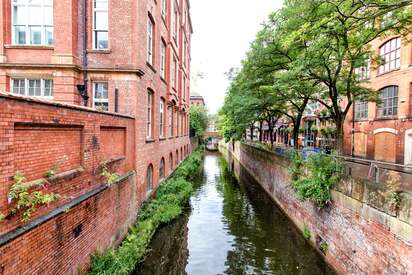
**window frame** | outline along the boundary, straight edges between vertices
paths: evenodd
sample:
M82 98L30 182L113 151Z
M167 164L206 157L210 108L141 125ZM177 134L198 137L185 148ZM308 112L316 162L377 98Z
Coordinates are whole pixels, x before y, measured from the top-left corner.
M395 118L398 116L399 106L399 87L394 85L390 85L392 86L387 86L379 90L379 97L380 103L378 103L377 113L377 117L380 118ZM393 93L390 97L389 94L391 88L393 89ZM386 97L384 97L384 92L388 93Z
M100 111L106 111L108 112L110 107L109 100L109 85L107 81L96 81L92 83L93 89L92 87L93 96L93 108L97 110L96 103L98 103L102 104L107 103L107 109L108 110L104 109ZM107 98L97 98L96 95L96 88L97 90L99 85L106 85L107 93Z
M160 76L164 81L166 77L166 44L164 40L162 39L161 38L161 42L160 59Z
M370 56L364 60L364 65L355 68L355 72L357 80L361 81L370 79L370 73L371 63Z
M149 14L147 24L147 63L153 66L154 62L154 58L155 50L154 51L155 45L155 23L151 16Z
M15 3L11 0L11 36L12 45L33 46L43 46L52 47L54 44L54 8L53 1L49 2L52 4L49 4L44 0L39 4L31 4L27 1L26 3ZM30 7L32 8L37 7L41 7L42 17L42 24L38 25L30 25ZM16 20L15 7L25 7L26 18L25 19L26 21L24 25L16 24L15 21ZM31 28L40 28L41 42L38 44L32 43ZM19 43L16 39L16 28L20 27L25 29L25 43ZM47 24L45 9L50 7L52 12L51 17L51 25ZM51 31L52 44L47 42L47 30Z
M159 166L159 177L161 180L165 179L166 175L165 162L165 160L162 156Z
M154 165L150 164L147 169L146 174L146 194L148 194L152 191L153 185L153 166ZM150 175L150 177L148 176ZM149 173L150 171L150 174Z
M355 121L360 121L368 119L368 103L370 103L366 100L355 100L354 105L355 111L354 109L355 118L354 116Z
M10 90L11 94L21 96L30 97L41 98L50 99L54 99L54 84L53 79L43 78L21 78L17 77L15 78L10 78ZM29 82L32 81L40 81L40 94L39 96L35 95L30 95L29 92L30 87ZM14 92L15 85L14 81L24 81L24 94ZM50 86L51 90L50 95L45 95L46 86L46 82L48 82L52 84ZM21 87L19 84L19 88L21 91Z
M173 137L173 106L169 106L168 109L168 125L169 133L169 137Z
M159 129L160 129L159 134L161 138L164 138L165 136L165 101L162 97L160 100L159 107L159 114L160 118Z
M153 107L154 101L153 103L154 94L153 92L149 90L148 93L147 101L146 128L146 138L149 139L153 139Z
M401 48L402 42L400 37L395 37L387 41L379 47L379 56L381 60L384 60L384 63L379 66L378 70L378 74L380 75L388 73L394 71L399 70L401 66ZM392 44L393 40L395 44L394 49L392 49ZM394 57L396 58L392 58L392 55L396 56ZM387 55L388 57L388 62L386 59ZM392 66L393 64L394 62L394 67Z
M172 83L172 87L175 91L177 88L177 69L178 71L177 63L177 59L175 55L173 55L172 72L172 78L171 85Z
M109 43L109 24L110 26L109 17L109 0L93 0L92 5L92 32L93 34L92 38L93 42L93 49L96 50L107 50L110 48ZM106 13L107 19L107 29L98 29L97 30L96 25L97 19L96 21L97 16L95 15L98 13ZM98 33L106 33L107 35L107 47L105 48L100 48L99 45ZM106 2L107 4L107 9L104 9L96 8L96 3L99 2Z
M167 14L167 0L161 0L161 15L164 21L165 20L166 22Z

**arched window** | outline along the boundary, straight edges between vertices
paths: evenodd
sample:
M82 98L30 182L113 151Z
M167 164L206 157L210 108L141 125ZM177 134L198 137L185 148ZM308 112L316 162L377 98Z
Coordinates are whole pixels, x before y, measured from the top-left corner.
M159 175L160 179L164 179L165 177L165 161L163 157L160 162L159 171Z
M176 161L175 162L177 166L179 163L179 152L180 151L176 150Z
M379 74L381 74L389 72L400 68L400 63L401 43L401 39L399 38L395 38L391 40L390 40L380 47L380 57L383 61L383 64L380 65L379 70Z
M378 107L378 117L388 117L397 116L398 112L398 87L396 86L389 86L380 90L380 103Z
M153 166L151 165L150 164L147 170L146 181L146 191L147 193L151 192L152 188L153 178Z
M169 158L169 172L172 172L173 168L173 154L171 151Z

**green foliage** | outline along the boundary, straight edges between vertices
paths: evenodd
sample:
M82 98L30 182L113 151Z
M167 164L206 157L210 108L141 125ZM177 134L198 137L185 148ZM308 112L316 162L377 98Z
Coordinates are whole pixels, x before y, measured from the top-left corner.
M0 222L1 222L5 219L5 215L1 212L0 213Z
M304 172L303 168L304 164L304 161L301 154L300 155L299 151L293 151L291 157L291 164L289 167L289 173L293 182L297 180L302 176Z
M203 149L199 149L188 157L171 178L157 189L155 198L144 204L139 213L136 224L131 228L128 236L117 249L110 249L106 252L96 254L92 259L92 266L90 274L131 274L137 263L143 259L148 250L151 240L157 229L161 225L172 221L181 215L183 208L188 202L193 190L191 183L187 181L197 171L198 171L202 161Z
M291 175L293 180L292 185L294 188L299 199L304 200L310 200L315 203L318 207L323 208L331 201L331 189L342 177L344 170L343 164L333 155L328 155L312 153L307 160L302 163L301 157L292 158L292 167L295 167L291 169ZM300 170L296 167L302 167Z
M204 137L204 133L207 128L208 124L208 117L207 110L202 106L197 106L195 105L190 107L190 127L197 137L202 138Z
M68 158L69 157L65 156L60 160L56 161L50 169L46 172L44 176L47 178L50 178L58 174L60 167L64 162L68 160Z
M399 209L401 202L402 199L400 193L401 195L401 181L401 177L399 173L399 172L394 171L390 171L388 174L388 179L386 183L387 185L387 190L385 195L390 197L389 198L389 206L392 211L397 212Z
M111 172L107 166L108 165L103 165L102 168L101 176L105 178L109 186L116 182L120 177L118 174L114 173Z
M365 0L361 1L345 0L333 1L313 0L292 0L284 2L283 8L271 14L258 33L239 69L232 69L228 75L231 82L226 96L224 105L219 114L219 130L226 140L241 139L247 129L256 123L275 118L294 125L294 139L299 132L301 118L309 102L319 102L325 110L319 114L323 117L329 117L334 120L337 148L340 153L343 149L343 123L356 98L377 101L378 90L368 89L356 73L356 69L365 65L366 61L370 59L375 67L381 62L377 51L371 48L370 42L396 35L409 39L412 27L412 1L386 0ZM391 12L391 18L380 24L384 16Z
M310 240L312 235L310 230L306 225L303 230L303 235L306 240Z
M51 203L56 201L60 199L60 195L52 193L46 194L40 191L29 192L31 188L44 188L43 181L38 181L30 183L31 184L26 183L26 179L23 174L19 171L17 171L14 177L14 183L12 186L8 195L8 198L14 202L15 202L15 206L10 211L13 215L20 211L22 214L22 221L25 222L29 221L33 213L40 207Z
M319 244L319 247L320 251L324 254L326 254L329 248L329 246L327 242L323 241Z

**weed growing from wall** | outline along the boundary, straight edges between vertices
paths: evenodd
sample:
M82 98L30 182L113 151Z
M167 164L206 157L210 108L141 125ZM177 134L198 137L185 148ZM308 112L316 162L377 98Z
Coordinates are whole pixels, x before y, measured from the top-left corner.
M292 181L292 185L296 192L297 196L300 200L309 200L315 203L318 207L323 208L331 201L331 188L341 180L344 170L343 164L333 155L329 155L313 153L309 156L307 160L303 160L299 153L295 153L295 155L292 159L292 164L290 170Z
M312 235L310 230L306 225L303 230L303 235L306 240L310 240Z
M108 165L103 165L102 168L101 176L104 177L107 182L107 183L109 186L116 182L121 177L118 174L111 172L107 166Z
M59 199L60 195L52 193L45 194L41 191L35 191L31 192L30 189L37 188L35 189L44 188L43 181L41 180L30 183L26 183L26 179L21 172L17 171L14 177L14 183L11 188L8 197L10 201L15 203L14 207L10 210L10 214L14 215L21 211L22 215L22 221L25 222L29 221L33 213L40 207L51 203Z
M389 196L390 201L389 202L389 206L392 211L397 212L399 211L399 209L401 202L401 193L400 188L401 184L400 180L401 178L399 173L394 171L390 171L388 174L387 186L387 190L386 195Z

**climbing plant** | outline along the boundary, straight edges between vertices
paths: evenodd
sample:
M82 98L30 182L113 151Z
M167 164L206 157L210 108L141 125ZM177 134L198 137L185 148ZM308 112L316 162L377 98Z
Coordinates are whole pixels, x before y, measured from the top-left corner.
M4 214L0 212L0 222L1 222L5 219L5 215Z
M29 221L33 213L41 206L52 203L60 198L60 195L53 193L45 194L41 191L36 191L30 192L30 189L37 188L44 188L43 181L38 181L28 184L24 175L19 171L17 171L14 177L14 183L11 188L8 197L11 202L15 202L14 206L10 212L13 216L19 212L22 212L22 221L25 222Z
M309 156L307 160L303 160L299 153L296 153L292 160L291 170L292 184L299 199L304 200L309 200L315 203L318 207L323 208L331 201L331 189L342 177L344 170L343 164L333 155L318 154L314 153Z

